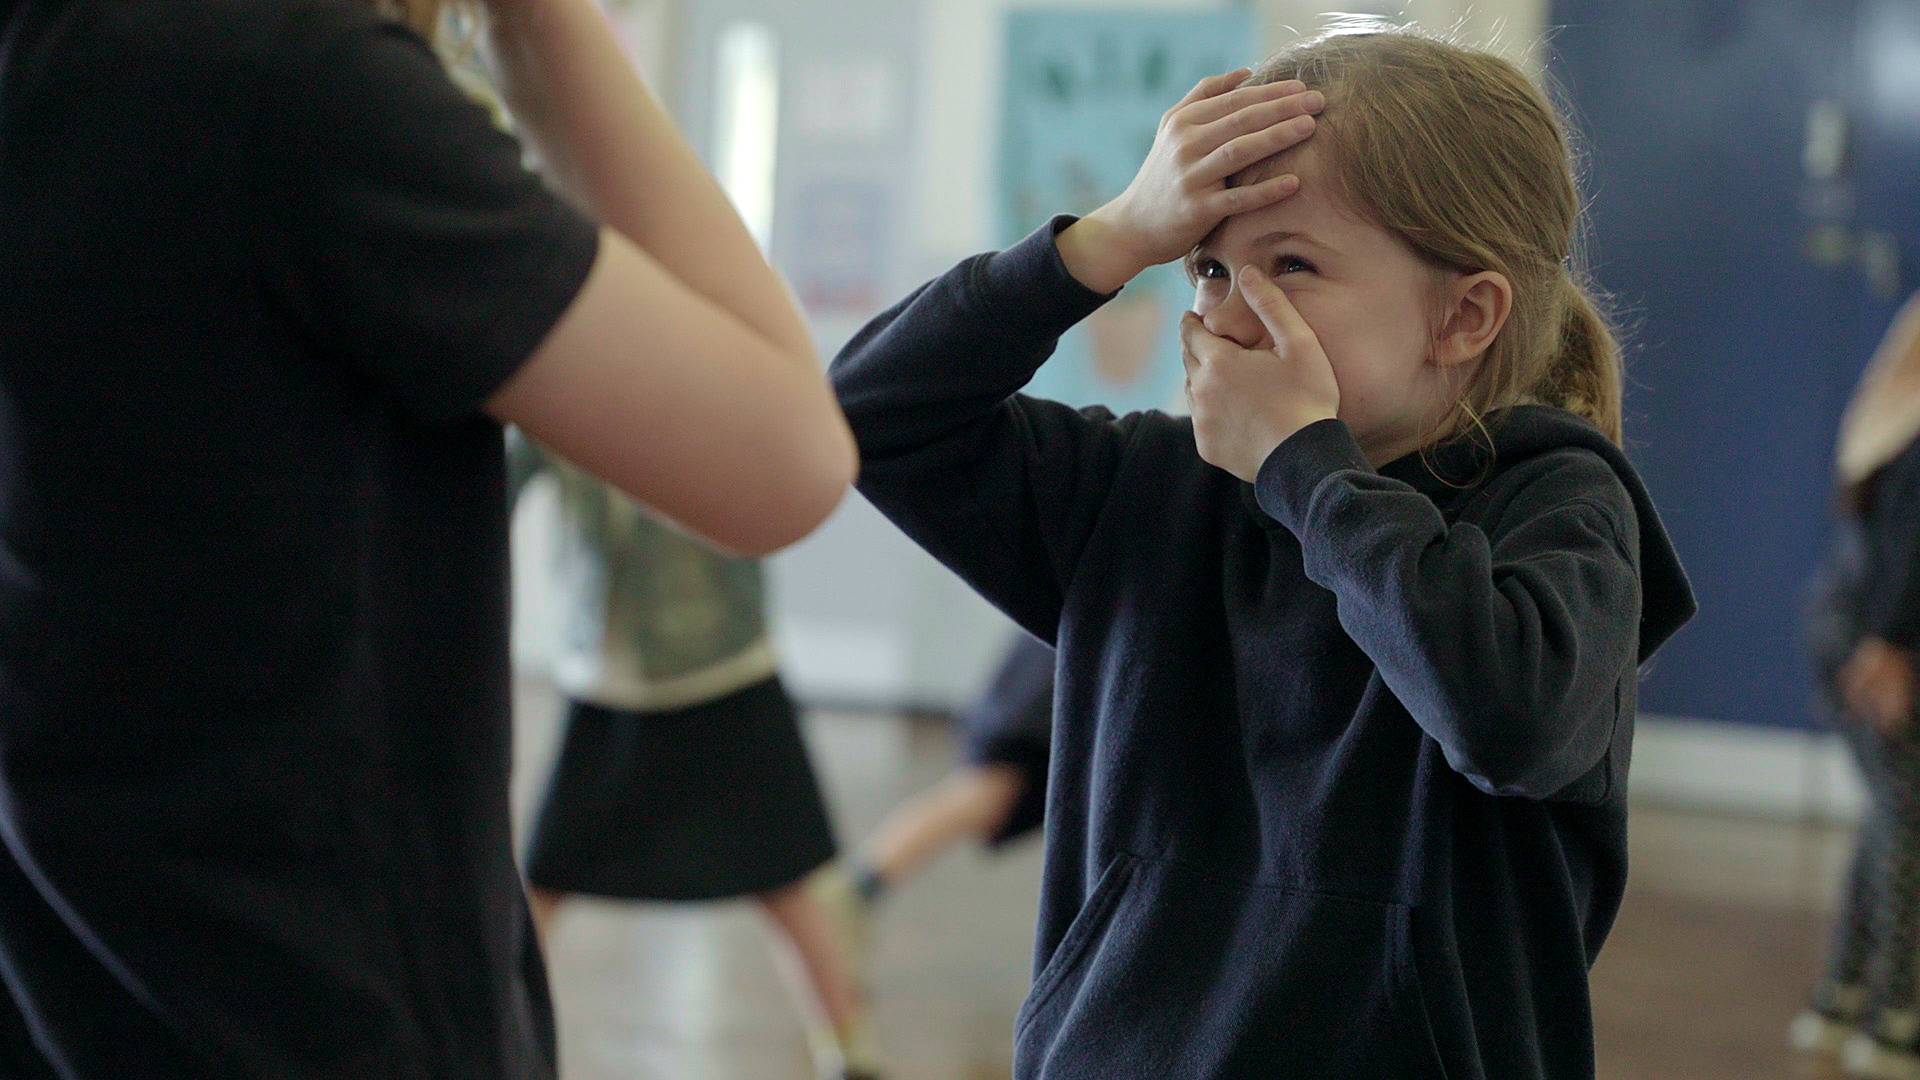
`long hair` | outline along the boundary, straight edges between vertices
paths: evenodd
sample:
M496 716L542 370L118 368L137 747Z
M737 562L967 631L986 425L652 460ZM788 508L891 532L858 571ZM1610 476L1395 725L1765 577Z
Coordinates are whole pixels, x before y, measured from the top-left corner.
M1916 293L1901 309L1858 384L1842 420L1836 450L1836 476L1842 506L1856 511L1861 507L1863 486L1874 473L1900 455L1920 434L1920 293Z
M1328 148L1339 193L1356 211L1403 239L1426 261L1465 272L1496 271L1508 278L1513 292L1511 314L1430 443L1484 429L1483 417L1496 408L1528 402L1558 406L1586 418L1617 444L1621 440L1622 382L1620 345L1572 258L1581 212L1567 127L1544 91L1512 62L1420 29L1350 19L1344 26L1296 44L1264 62L1246 81L1255 84L1298 78L1327 97L1313 143Z

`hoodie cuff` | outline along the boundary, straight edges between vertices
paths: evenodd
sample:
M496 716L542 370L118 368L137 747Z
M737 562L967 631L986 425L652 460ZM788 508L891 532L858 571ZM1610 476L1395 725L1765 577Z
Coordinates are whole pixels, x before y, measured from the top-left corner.
M974 261L968 281L969 300L977 312L993 324L1020 336L1056 338L1119 293L1097 294L1075 279L1064 265L1054 238L1079 218L1073 215L1059 215L1011 247Z
M1316 422L1299 430L1274 449L1255 475L1254 490L1257 503L1266 514L1298 535L1308 516L1313 496L1323 480L1338 473L1355 471L1369 473L1374 471L1345 423L1336 418Z

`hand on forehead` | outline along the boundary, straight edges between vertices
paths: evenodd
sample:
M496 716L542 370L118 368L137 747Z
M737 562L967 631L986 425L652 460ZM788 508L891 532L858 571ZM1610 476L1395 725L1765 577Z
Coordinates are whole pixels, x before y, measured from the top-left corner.
M1307 234L1325 244L1356 225L1365 225L1365 218L1353 212L1340 195L1341 186L1328 160L1328 154L1312 140L1259 161L1226 180L1230 188L1257 184L1277 176L1292 174L1300 180L1297 192L1278 202L1223 219L1201 243L1202 248L1215 248L1231 233L1243 238L1278 231Z

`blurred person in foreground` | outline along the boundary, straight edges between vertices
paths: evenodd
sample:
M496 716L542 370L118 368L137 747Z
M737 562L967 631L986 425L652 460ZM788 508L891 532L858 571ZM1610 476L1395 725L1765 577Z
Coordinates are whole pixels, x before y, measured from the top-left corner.
M801 537L829 513L852 479L852 445L786 288L628 64L592 0L493 0L483 14L507 100L560 191L522 167L523 148L455 85L427 39L447 23L434 0L381 9L352 0L0 0L0 726L0 1075L12 1080L159 1080L239 1077L524 1080L555 1074L549 998L510 844L505 420L718 546L757 556Z

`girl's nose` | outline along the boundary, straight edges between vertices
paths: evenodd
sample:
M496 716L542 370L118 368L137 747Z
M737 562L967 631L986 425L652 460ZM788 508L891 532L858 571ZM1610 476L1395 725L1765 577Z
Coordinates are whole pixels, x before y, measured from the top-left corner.
M1203 323L1210 333L1233 341L1244 349L1257 349L1267 345L1267 333L1265 327L1245 300L1237 282L1222 302L1203 315Z

